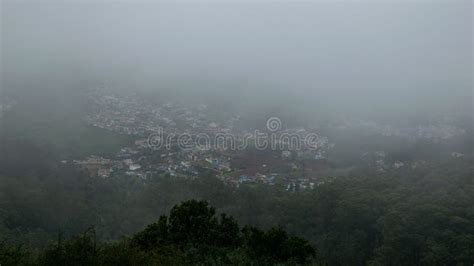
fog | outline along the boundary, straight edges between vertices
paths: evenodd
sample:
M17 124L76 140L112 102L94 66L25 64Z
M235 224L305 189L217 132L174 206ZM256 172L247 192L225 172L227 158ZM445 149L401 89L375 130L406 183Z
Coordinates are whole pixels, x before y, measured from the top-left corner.
M473 1L465 0L0 0L0 265L474 265L474 183Z
M472 1L337 1L333 2L317 1L223 1L182 1L174 2L147 1L129 2L101 1L97 2L79 1L2 1L1 22L2 88L7 94L32 95L55 94L48 99L72 95L81 88L104 81L121 90L148 90L171 93L176 97L218 101L222 100L266 106L284 106L297 109L312 117L322 113L339 113L356 115L411 117L438 114L472 114L473 97L472 74Z

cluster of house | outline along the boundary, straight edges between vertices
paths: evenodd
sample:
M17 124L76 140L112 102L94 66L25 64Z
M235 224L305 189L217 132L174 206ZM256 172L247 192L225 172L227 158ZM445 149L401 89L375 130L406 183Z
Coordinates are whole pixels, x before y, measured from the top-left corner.
M253 175L249 175L243 174L238 176L238 179L234 179L226 181L232 184L232 182L237 186L239 186L239 184L250 183L261 183L265 184L274 185L275 183L276 178L277 174L273 173L268 175L264 174L257 173Z
M115 94L102 87L90 89L88 96L91 112L85 117L85 121L90 125L122 134L138 136L143 136L163 130L167 133L171 133L178 134L183 132L190 133L195 132L199 133L228 132L232 129L233 125L240 120L238 116L233 117L219 124L209 118L208 107L203 104L195 106L183 106L172 102L158 103L138 96L134 94L124 96Z
M256 166L247 171L241 171L238 166L232 165L233 152L217 146L207 147L195 145L189 149L167 149L159 151L151 151L146 136L163 129L165 134L179 134L184 132L192 135L207 133L211 136L217 133L232 133L236 140L240 141L253 132L235 127L241 117L235 115L220 122L212 120L207 105L183 106L169 102L158 104L134 95L119 96L100 88L90 91L91 111L85 120L91 125L123 134L132 135L138 139L134 148L124 148L112 159L91 156L81 161L74 161L74 163L86 169L91 175L106 178L114 174L124 174L145 179L164 174L187 178L195 178L204 170L218 177L226 184L238 187L243 184L284 184L287 190L293 192L313 189L327 181L290 176L286 173L263 170ZM386 136L390 136L443 140L466 134L465 130L450 125L440 125L420 126L413 128L400 128L380 125L374 122L354 121L345 121L332 126L341 129L365 128ZM309 149L304 146L295 150L281 149L280 159L288 161L303 160L325 161L335 145L326 137L319 137L317 141L317 149ZM385 151L376 151L369 154L362 154L380 172L395 169L415 168L424 165L422 161L414 162L392 161L388 159ZM311 132L303 128L279 129L276 135L299 136L300 141ZM462 158L465 154L454 152L450 155L454 158ZM250 165L247 159L243 165Z
M107 178L114 174L123 174L134 177L145 179L152 177L157 171L161 171L165 172L169 171L169 173L174 175L177 168L172 165L159 166L152 170L148 167L146 167L139 163L131 159L126 159L120 160L116 158L112 159L105 158L96 156L90 156L83 160L74 160L73 163L78 166L88 171L89 175L92 177L96 177Z
M321 183L312 179L300 177L292 177L287 174L275 173L259 173L243 172L238 169L234 169L232 163L232 158L215 151L204 150L170 151L165 151L158 153L151 151L146 145L146 140L141 139L135 142L135 147L131 148L123 148L111 158L107 158L96 156L90 156L82 160L74 160L73 163L88 172L90 176L95 177L107 178L116 175L127 175L145 180L151 178L162 176L164 174L174 177L191 178L196 178L200 172L205 171L214 175L221 179L227 185L238 187L244 184L258 184L274 185L278 179L286 186L288 191L296 192L308 189L313 189ZM268 166L263 165L263 170Z
M341 130L361 129L379 134L388 137L400 137L412 140L427 139L437 142L465 135L466 131L465 129L440 121L438 123L426 125L419 125L411 127L403 127L388 125L382 125L374 121L367 121L352 119L345 119L335 121L330 127Z
M381 129L381 134L385 136L393 136L409 138L414 140L419 139L427 139L432 140L437 142L442 140L446 140L452 138L462 136L466 134L466 130L461 128L450 125L441 124L439 125L430 125L424 126L420 125L416 127L412 128L396 129L392 127L387 126Z
M263 174L257 173L253 175L242 174L237 177L239 178L223 178L225 183L233 186L238 187L243 184L258 184L275 185L277 181L285 186L286 190L290 192L297 192L307 190L311 190L323 184L328 181L324 181L316 179L301 177L295 177L288 175L284 175L277 173Z
M98 88L90 91L88 95L90 100L90 112L85 119L90 125L123 134L136 136L135 147L122 149L112 158L104 158L92 155L84 160L77 160L73 163L87 170L91 176L106 178L115 175L127 175L143 179L147 179L166 174L173 176L187 178L196 178L200 172L206 171L215 175L225 183L237 187L243 184L259 183L273 186L278 178L288 186L288 191L297 191L314 188L318 182L304 178L289 177L281 173L261 173L257 170L243 173L233 167L232 162L233 152L217 146L207 147L196 145L188 149L178 149L168 148L156 151L150 149L147 135L164 129L164 134L179 134L183 132L191 134L207 133L210 135L218 133L232 133L237 141L242 140L244 135L254 132L238 129L233 125L239 124L240 117L235 115L221 122L214 121L209 118L208 107L204 105L185 107L170 102L158 104L139 97L136 95L120 96L112 93L103 88ZM296 157L301 159L324 160L327 156L327 152L335 146L323 137L318 140L318 149L314 150L302 148L294 151L288 150L281 151L281 158L290 161ZM298 135L302 140L309 132L302 128L292 128L281 130L278 134Z
M106 178L114 174L124 174L144 179L146 179L163 174L168 174L171 176L180 176L190 178L197 176L199 172L206 169L211 170L217 174L220 174L231 171L229 159L222 156L215 156L211 151L203 150L189 150L191 151L179 150L174 151L166 150L156 152L149 149L146 139L140 139L135 142L135 147L131 148L127 147L121 149L111 158L105 158L97 156L90 156L82 160L73 160L74 164L88 171L90 176ZM63 163L68 163L64 160Z
M373 162L373 166L375 167L378 172L385 172L390 169L401 169L408 166L408 167L415 168L422 162L404 162L399 160L393 161L387 159L387 153L384 151L374 151L371 155L367 152L363 153L363 157L368 158L366 157L371 157L371 161Z
M415 169L420 167L424 167L430 164L425 160L406 161L396 160L394 161L387 159L387 153L384 151L375 151L371 153L367 152L361 153L362 157L368 161L369 165L373 165L378 172L385 172L391 169L399 170L408 168L411 169ZM451 158L456 159L461 159L465 157L465 154L458 152L451 152L450 154Z
M301 178L297 179L291 178L286 178L286 190L290 192L298 192L310 189L311 190L315 189L315 188L325 184L328 183L332 182L337 178L335 177L328 177L330 178L320 179L315 179Z
M83 160L73 160L73 164L80 166L84 169L88 171L90 176L96 176L106 178L104 177L109 177L112 172L118 168L120 169L124 167L121 163L117 164L118 163L109 159L97 156L90 156ZM62 163L67 163L67 161L62 161Z

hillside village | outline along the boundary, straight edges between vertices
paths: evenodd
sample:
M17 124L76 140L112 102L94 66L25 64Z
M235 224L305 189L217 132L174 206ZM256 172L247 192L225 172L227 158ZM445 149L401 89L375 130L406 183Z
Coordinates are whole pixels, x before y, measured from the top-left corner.
M200 134L211 136L218 134L232 134L239 145L252 130L239 127L240 114L235 114L222 121L212 119L212 113L206 105L186 106L170 102L158 103L142 98L135 94L122 96L108 92L105 87L89 90L88 96L90 111L84 120L88 125L121 134L132 136L135 140L133 147L123 147L114 156L107 158L92 155L86 158L75 159L72 163L88 171L90 176L102 178L110 178L117 175L124 175L145 180L165 175L178 178L196 178L204 174L216 176L228 185L238 187L243 184L283 185L288 191L296 191L311 189L331 179L318 173L331 169L331 165L328 161L328 156L337 144L330 141L329 137L319 137L316 149L303 149L293 150L280 146L276 149L259 150L246 148L240 150L216 143L205 146L195 143L186 149L181 149L175 141L163 146L159 149L154 149L149 136L161 130L163 138L173 135L186 134L194 137ZM341 130L357 127L365 127L384 136L391 136L430 139L434 141L444 140L465 134L465 130L450 126L419 126L415 128L401 129L388 126L380 126L373 122L344 121L332 127ZM415 169L420 166L429 164L425 161L406 162L389 160L385 150L369 151L359 155L367 164L379 172L408 168ZM312 131L301 127L282 129L277 134L292 134L303 138ZM464 154L453 151L452 158L462 158ZM71 162L63 161L65 165Z

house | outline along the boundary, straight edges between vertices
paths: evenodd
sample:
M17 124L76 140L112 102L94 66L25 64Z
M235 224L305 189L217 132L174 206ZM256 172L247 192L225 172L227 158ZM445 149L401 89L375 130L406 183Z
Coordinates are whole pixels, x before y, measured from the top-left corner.
M375 151L374 154L376 158L385 158L386 156L386 155L385 151Z
M275 180L275 176L271 175L269 176L267 176L266 179L266 183L272 185L274 184Z
M404 166L404 163L400 161L396 161L393 166L394 166L395 169L398 169Z
M132 159L126 159L122 161L124 162L123 163L128 166L132 165L133 163Z
M207 158L204 160L213 166L211 167L215 167L218 168L220 163L220 160L216 158Z
M252 176L242 175L239 178L239 183L252 182L256 181L255 180L255 177Z
M190 154L187 154L187 158L192 161L196 161L198 160L198 156L192 153L188 153Z
M189 168L191 165L189 162L181 161L180 164L185 168Z
M218 165L218 169L221 171L231 171L230 162L226 161L227 162L223 162Z
M129 167L130 170L133 171L140 169L142 167L138 164L131 164Z
M282 151L281 156L283 158L290 158L291 156L291 151L290 151L284 150L286 151Z
M109 177L112 171L110 168L102 168L98 170L97 175L98 177L105 178Z
M135 142L135 146L139 147L140 148L148 148L149 146L148 140L146 139L142 139L140 140L136 140Z
M286 190L290 192L294 192L297 191L297 184L295 182L292 182L288 183Z
M460 158L464 157L464 154L462 153L456 152L452 152L451 155L451 157L456 158Z
M314 156L315 160L321 160L325 159L325 157L321 151L318 151L315 156L315 158Z
M111 160L100 157L94 156L89 156L86 161L81 161L73 160L74 164L79 165L79 166L84 168L85 169L89 172L90 176L94 176L98 173L99 169L106 168L110 168Z

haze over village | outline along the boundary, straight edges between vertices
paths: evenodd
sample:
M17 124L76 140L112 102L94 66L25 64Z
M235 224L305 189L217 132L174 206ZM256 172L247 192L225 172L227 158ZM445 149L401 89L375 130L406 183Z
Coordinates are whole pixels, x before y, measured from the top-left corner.
M99 0L1 0L0 13L0 265L414 265L474 265L474 121L472 0L400 1L248 0L149 0L145 1Z

